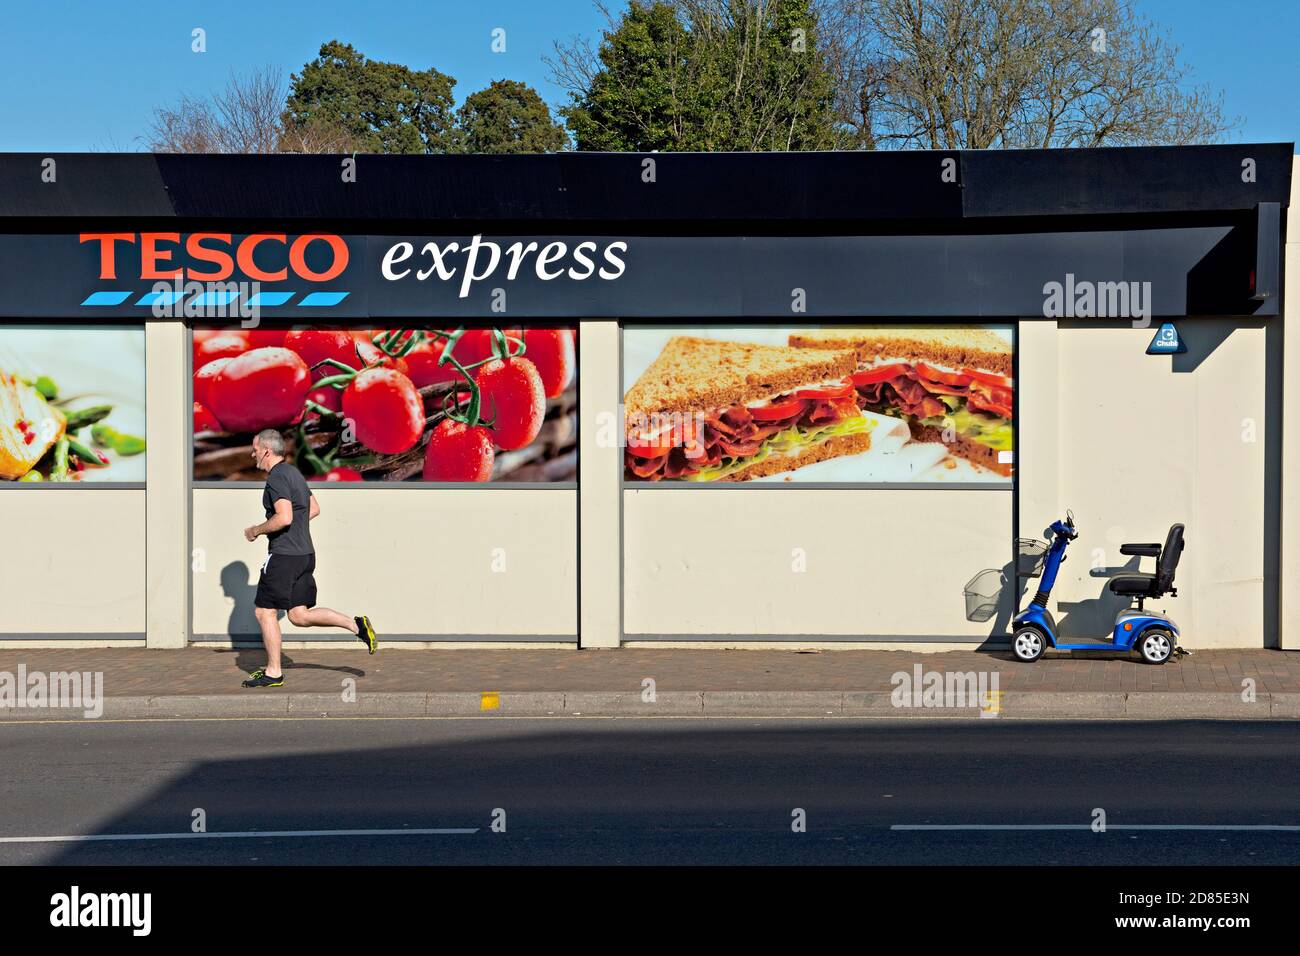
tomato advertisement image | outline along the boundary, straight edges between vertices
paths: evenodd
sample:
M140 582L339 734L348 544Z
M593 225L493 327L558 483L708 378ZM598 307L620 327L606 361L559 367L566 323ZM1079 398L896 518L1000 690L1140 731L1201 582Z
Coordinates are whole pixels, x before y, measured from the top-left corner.
M514 483L563 483L577 480L577 350L576 329L516 327L392 328L235 326L193 328L193 477L196 482L261 480L251 455L253 437L265 428L281 431L293 460L309 481L339 482Z
M90 327L65 330L0 324L0 483L46 484L143 483L146 479L146 419L144 327Z
M1010 325L884 325L865 326L625 328L623 334L624 437L623 474L625 482L709 485L730 482L872 484L1011 486L1014 463L1014 336Z

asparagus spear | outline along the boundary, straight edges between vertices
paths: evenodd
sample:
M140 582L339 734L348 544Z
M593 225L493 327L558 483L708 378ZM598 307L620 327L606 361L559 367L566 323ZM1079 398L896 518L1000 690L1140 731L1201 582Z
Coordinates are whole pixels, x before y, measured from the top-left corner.
M68 475L69 440L66 436L59 439L55 446L54 453L54 460L50 475L50 480L55 481L66 480Z
M67 424L66 429L70 432L74 432L88 425L94 424L105 418L113 409L113 405L97 405L74 411L66 411Z

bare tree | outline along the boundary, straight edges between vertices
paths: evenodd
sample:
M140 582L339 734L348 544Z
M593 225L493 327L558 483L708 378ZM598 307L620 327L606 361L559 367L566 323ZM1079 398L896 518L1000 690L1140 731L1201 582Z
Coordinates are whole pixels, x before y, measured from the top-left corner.
M541 57L549 70L551 80L567 93L579 98L590 90L596 75L603 68L599 56L599 42L583 36L572 36L569 41L553 40L553 53ZM608 33L617 29L619 17L612 12L605 0L594 0L593 5L605 18Z
M839 118L860 146L927 148L1074 147L1212 142L1222 139L1240 120L1224 118L1221 95L1190 83L1191 71L1179 61L1180 47L1135 11L1135 0L819 0L820 30L829 67L836 77Z
M322 127L318 124L298 125L288 121L284 116L287 87L281 70L267 65L246 75L232 75L223 89L209 98L182 95L176 105L157 108L145 141L149 150L155 152L204 153L347 152L353 150L349 137L340 130Z
M286 117L283 122L278 148L280 152L293 153L316 154L321 153L328 154L358 152L359 149L353 137L346 131L338 127L318 122L296 123Z

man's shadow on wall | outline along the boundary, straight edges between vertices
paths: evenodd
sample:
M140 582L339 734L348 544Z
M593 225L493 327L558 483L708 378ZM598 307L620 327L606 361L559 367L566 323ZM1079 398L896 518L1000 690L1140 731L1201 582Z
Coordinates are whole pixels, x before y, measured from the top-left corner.
M261 643L261 631L255 612L256 583L248 566L243 561L234 561L221 568L220 581L223 594L233 602L226 631L233 643ZM265 649L258 647L236 647L230 649L218 648L217 653L236 654L236 665L247 673L266 663ZM358 677L366 674L363 669L352 667L334 667L317 664L301 664L294 661L286 650L281 650L282 669L313 669L334 671ZM276 617L283 622L287 612L279 611Z

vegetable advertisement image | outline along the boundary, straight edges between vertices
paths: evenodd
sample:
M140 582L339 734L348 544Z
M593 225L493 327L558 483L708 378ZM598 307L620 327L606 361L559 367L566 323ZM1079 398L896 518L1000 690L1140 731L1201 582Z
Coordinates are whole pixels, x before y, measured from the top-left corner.
M261 480L250 456L253 435L266 427L281 431L289 444L289 456L312 481L571 482L577 477L577 332L570 328L261 328L198 328L193 332L194 478L201 481Z
M0 324L0 481L21 483L112 482L144 482L146 477L144 328L94 327L52 330Z
M624 480L631 482L838 482L939 484L972 483L1010 486L1014 460L1013 334L1010 326L880 325L788 328L629 328L624 331Z

